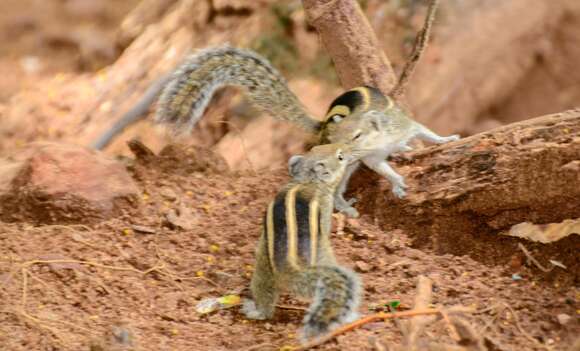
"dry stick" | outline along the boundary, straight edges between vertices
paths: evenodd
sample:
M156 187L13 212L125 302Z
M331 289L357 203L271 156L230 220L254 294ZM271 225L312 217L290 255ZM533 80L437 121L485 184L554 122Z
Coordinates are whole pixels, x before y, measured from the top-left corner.
M26 269L22 267L21 271L22 277L22 286L21 305L18 311L22 316L31 321L35 323L40 327L47 330L53 334L57 338L59 342L64 342L61 335L58 331L42 322L41 320L27 313L25 306L27 300L28 282L28 278Z
M383 312L364 317L354 322L342 326L329 333L326 335L305 344L299 347L292 349L294 351L303 351L323 344L331 340L340 335L352 330L354 330L366 324L381 320L385 320L399 318L413 317L417 316L434 315L440 314L440 309L425 309L423 310L416 310L399 312L389 313L385 313Z
M446 311L442 310L441 311L441 315L443 319L446 323L447 327L448 328L452 338L457 342L461 341L461 337L458 332L455 326L452 322L449 316Z
M535 338L530 335L521 325L517 314L515 311L508 303L502 302L502 303L506 309L507 308L513 316L515 324L517 328L524 337L533 343L543 348L548 350L552 350L552 347L549 346L544 344Z
M471 345L470 349L474 351L487 351L488 348L485 345L485 338L482 334L478 334L474 327L465 319L455 316L451 319L453 324L456 329L460 338L459 344L467 346Z
M21 305L19 311L20 314L26 318L38 324L49 331L62 341L61 337L57 331L52 328L47 326L42 320L29 314L26 310L27 297L28 291L28 275L32 276L28 270L28 267L37 264L41 264L62 263L60 264L71 263L82 264L111 270L132 272L146 275L154 271L173 278L173 279L186 280L201 279L217 286L216 283L204 277L181 277L172 273L165 268L164 264L155 266L147 270L143 271L130 267L119 267L101 264L88 261L61 259L63 260L32 260L23 263L21 268L22 278L22 286ZM92 331L78 325L64 321L58 320L60 321L51 321L82 330L89 333L93 333Z
M295 306L286 305L276 304L276 307L280 309L288 310L299 311L307 311L307 308Z
M432 292L432 281L428 278L424 276L418 276L417 291L414 303L414 310L423 310L429 306L431 302ZM412 349L416 349L417 339L425 327L433 319L429 318L422 317L418 318L414 318L409 321L406 328L405 343L406 346Z
M157 231L154 237L155 251L158 262L160 262L159 266L160 268L155 270L161 274L168 276L176 280L180 280L184 281L191 280L203 280L216 287L220 287L217 283L210 279L202 276L190 277L183 277L177 274L166 267L166 262L163 258L163 256L159 246L159 239L158 241L159 235ZM156 267L156 264L152 269Z
M523 252L530 262L532 262L537 268L546 273L547 273L553 270L555 266L550 267L552 268L547 268L541 265L531 254L521 243L518 243L518 246Z
M438 4L438 0L432 0L429 5L423 27L417 35L414 45L413 51L410 58L407 61L400 77L395 87L391 91L389 95L396 99L397 98L405 94L408 83L414 72L417 64L428 45L428 43Z
M261 343L263 344L254 345L249 347L245 349L242 350L244 351L262 350L262 347L271 347L275 349L277 349L279 348L275 345L271 343Z
M370 337L369 340L369 342L373 348L377 351L388 351L387 347L378 339L374 337Z

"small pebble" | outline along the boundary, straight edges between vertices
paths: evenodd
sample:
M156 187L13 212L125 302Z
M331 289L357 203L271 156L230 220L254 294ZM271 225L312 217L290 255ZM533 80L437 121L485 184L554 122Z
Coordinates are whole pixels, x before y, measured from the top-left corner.
M512 274L511 279L515 281L518 281L524 279L520 276L522 275L516 274Z
M367 263L363 261L358 261L354 263L358 271L363 273L368 272L370 271L372 267Z
M562 313L557 315L557 319L560 324L564 326L565 325L566 325L570 322L572 318L570 315Z

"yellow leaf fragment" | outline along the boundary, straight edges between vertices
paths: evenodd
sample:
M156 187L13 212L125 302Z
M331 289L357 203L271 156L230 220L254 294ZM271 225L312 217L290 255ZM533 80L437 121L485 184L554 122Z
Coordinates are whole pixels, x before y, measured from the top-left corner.
M241 300L240 296L236 295L225 295L225 296L218 298L218 302L223 305L226 306L231 306L240 304Z

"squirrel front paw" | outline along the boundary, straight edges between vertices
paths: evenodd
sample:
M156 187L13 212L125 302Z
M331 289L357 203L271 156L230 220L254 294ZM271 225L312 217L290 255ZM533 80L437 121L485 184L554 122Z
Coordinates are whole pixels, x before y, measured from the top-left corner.
M254 301L247 299L249 300L245 300L243 304L242 311L248 319L259 320L264 320L269 318L269 316L265 313L264 312L259 310L256 305Z
M356 218L360 217L358 211L351 205L356 204L357 200L356 198L352 198L348 200L343 199L345 198L340 197L336 196L338 197L335 197L335 209L340 212L351 218Z
M449 136L442 138L445 140L442 142L450 142L459 140L461 138L460 135L456 134L454 135Z
M358 218L360 215L358 211L353 207L351 206L352 207L345 208L339 211L342 213L351 218Z
M405 183L403 178L401 176L401 178L394 182L392 187L392 191L395 196L396 197L400 199L404 198L406 195L406 188L408 187Z

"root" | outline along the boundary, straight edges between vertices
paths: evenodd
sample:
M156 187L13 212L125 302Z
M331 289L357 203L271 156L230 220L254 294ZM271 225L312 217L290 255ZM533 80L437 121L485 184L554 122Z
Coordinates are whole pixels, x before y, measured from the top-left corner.
M547 273L553 270L555 266L548 268L545 267L538 262L525 247L525 246L518 242L518 246L522 251L530 262L532 262L536 267L542 271L542 272Z
M28 296L29 278L36 280L48 290L48 284L34 275L29 271L30 267L40 264L80 264L116 271L132 272L145 276L153 272L169 277L175 280L203 280L215 286L219 285L206 277L183 277L176 274L166 268L164 262L142 271L132 267L120 267L102 264L90 261L62 259L57 259L53 260L34 260L23 262L20 269L22 278L21 284L22 288L20 305L17 309L16 312L25 319L30 321L41 328L47 330L57 338L63 344L64 339L59 331L47 323L55 323L75 329L80 330L91 335L97 335L96 331L80 326L77 322L76 324L61 320L45 320L32 315L27 311L26 307L28 300ZM107 287L103 286L104 290L107 291Z

